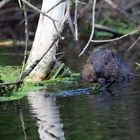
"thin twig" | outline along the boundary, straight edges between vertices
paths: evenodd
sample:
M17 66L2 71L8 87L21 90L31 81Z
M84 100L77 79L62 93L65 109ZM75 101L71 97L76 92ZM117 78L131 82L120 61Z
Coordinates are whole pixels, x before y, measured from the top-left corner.
M77 12L78 4L78 0L75 0L75 12L74 23L75 27L74 25L75 29L75 40L78 41L78 32L77 19Z
M71 3L71 1L69 0L69 2L67 4L67 8L65 14L65 15L60 26L60 29L62 29L64 24L67 20L70 13Z
M66 0L60 0L59 2L54 5L49 9L45 12L47 13L50 12L52 10L57 6Z
M85 51L88 47L92 39L94 34L95 22L95 12L96 0L94 0L92 10L92 29L89 40L88 41L86 45L83 49L81 53L80 52L79 57L84 54Z
M57 28L57 27L54 21L53 20L53 24L58 36L61 38L61 35Z
M29 39L28 32L28 23L27 14L26 5L23 3L24 19L25 19L25 48L23 61L22 66L21 74L20 75L20 79L22 75L24 70L27 56L28 44Z
M132 44L127 50L128 51L130 51L140 39L140 35Z
M22 7L21 0L18 0L19 6L21 9Z
M57 21L45 13L41 11L41 10L34 6L32 4L25 0L21 0L21 1L36 11L45 16L54 21Z
M128 33L124 35L117 38L105 40L91 40L91 42L98 43L106 43L116 41L124 38L130 35L132 35L140 31L140 27L139 25L136 29L131 32Z
M70 10L68 10L68 17L67 15L69 27L71 32L74 39L75 45L77 48L79 47L78 34L77 19L77 10L75 10L75 13L74 26L72 20L70 13ZM75 4L75 5L75 9L77 6L76 7L77 4ZM75 29L74 27L75 24ZM78 4L78 0L77 1Z
M58 30L56 25L54 20L53 23L53 24L58 36L60 37L58 38L62 38L61 35L60 31ZM60 29L62 28L64 27L62 27L65 22L67 18L65 20L65 16L64 17L64 18L61 24L60 25ZM59 4L60 4L64 1L62 0L55 5L52 7L54 8ZM65 13L66 16L67 12L66 11L66 15ZM51 9L52 9L52 8L51 7ZM49 11L50 11L50 10L49 9ZM47 10L47 12L48 12L48 11Z

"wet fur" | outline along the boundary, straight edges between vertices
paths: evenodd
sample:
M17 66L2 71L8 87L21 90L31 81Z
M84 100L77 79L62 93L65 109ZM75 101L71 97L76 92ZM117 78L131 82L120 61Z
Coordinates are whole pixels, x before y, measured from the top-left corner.
M89 57L86 63L83 68L82 75L83 79L87 81L88 82L100 82L100 80L103 81L122 80L130 80L133 76L133 71L131 67L118 55L115 51L107 49L106 50L100 49L92 51L92 52Z

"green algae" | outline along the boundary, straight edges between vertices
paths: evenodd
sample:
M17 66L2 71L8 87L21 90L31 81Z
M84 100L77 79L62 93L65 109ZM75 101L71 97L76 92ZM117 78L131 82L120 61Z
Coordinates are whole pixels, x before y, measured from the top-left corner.
M39 82L34 82L30 83L25 81L17 91L13 91L3 94L1 94L0 101L5 101L18 100L28 95L29 92L37 90L45 89L46 92L50 94L53 93L58 93L56 94L63 92L73 90L83 89L89 87L94 87L93 94L96 94L99 90L99 84L86 84L82 82L81 83L80 74L78 73L72 73L70 77L61 78L49 79L51 80L46 80ZM0 73L1 77L0 80L4 80L6 82L12 82L16 81L19 77L20 73L20 67L10 67L5 66L7 67L0 67Z
M20 74L21 68L17 66L18 67L14 66L0 66L0 79L1 79L8 82L15 81L18 79Z

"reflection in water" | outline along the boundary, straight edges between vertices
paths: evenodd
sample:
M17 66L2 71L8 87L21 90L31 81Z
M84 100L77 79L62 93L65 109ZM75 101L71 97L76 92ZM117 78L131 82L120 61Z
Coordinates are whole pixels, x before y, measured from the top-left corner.
M132 83L115 83L111 88L112 92L116 95L113 95L109 93L103 94L79 96L63 98L58 98L57 102L60 107L61 112L63 119L65 134L65 138L68 140L123 140L139 140L140 138L139 129L140 131L140 104L139 99L140 101L139 87L136 87L136 85L139 85L136 80Z
M139 77L131 83L120 83L121 85L118 83L112 85L111 89L114 95L108 93L104 94L88 95L84 95L61 97L57 97L57 102L56 100L55 96L51 96L47 97L45 93L39 92L32 92L28 97L29 103L29 107L26 98L22 99L19 103L15 102L10 103L0 103L0 139L5 140L20 140L25 139L36 140L40 139L49 140L58 140L56 139L65 140L63 139L70 140L139 140L140 138L140 87L139 85L140 81ZM64 127L61 123L61 118L63 121ZM60 120L60 113L62 115ZM18 117L20 112L20 118ZM64 131L65 133L65 139L64 136ZM20 126L22 122L22 127ZM56 102L58 106L56 106ZM39 133L38 135L37 130Z
M56 103L56 97L52 96L48 97L45 97L45 93L39 92L41 91L37 91L35 92L31 92L28 97L29 103L31 106L31 108L32 112L37 119L37 123L39 128L38 130L40 137L41 140L65 140L64 135L64 133L62 129L63 125L60 121L58 106L57 108Z
M109 90L110 90L109 93L113 96L123 96L129 93L133 92L132 90L131 92L132 83L133 85L133 80L129 81L119 81L112 84ZM129 91L127 92L125 91Z

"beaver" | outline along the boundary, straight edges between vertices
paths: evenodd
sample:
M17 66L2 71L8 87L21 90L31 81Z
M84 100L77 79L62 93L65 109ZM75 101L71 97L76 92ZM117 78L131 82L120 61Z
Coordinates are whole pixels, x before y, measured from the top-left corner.
M82 73L82 77L85 81L90 82L96 82L103 83L108 81L108 82L119 80L128 80L132 79L133 75L133 71L132 69L127 62L124 61L122 57L117 54L115 50L103 49L97 49L93 51L92 51L89 57L88 58L86 63L83 68Z

